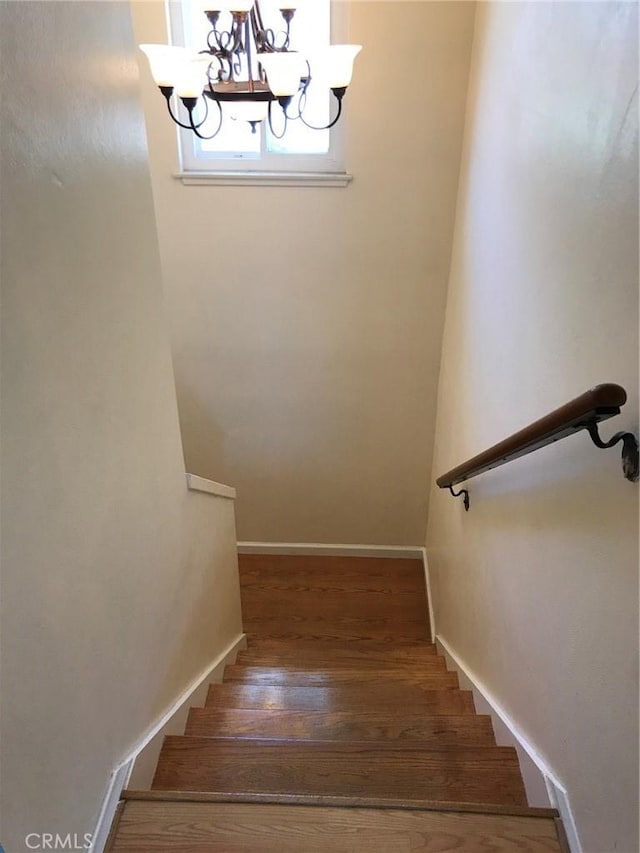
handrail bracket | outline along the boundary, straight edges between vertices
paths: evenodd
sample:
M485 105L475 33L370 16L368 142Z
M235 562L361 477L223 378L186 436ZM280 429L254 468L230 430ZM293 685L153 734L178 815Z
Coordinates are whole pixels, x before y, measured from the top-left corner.
M469 511L470 502L469 493L467 489L462 489L456 493L451 485L448 485L448 488L452 496L456 497L463 496L463 502L465 511Z
M607 441L603 441L598 432L598 425L595 421L587 426L587 430L594 444L601 449L607 449L614 446L622 441L622 450L621 454L623 473L625 478L632 482L637 482L640 474L639 453L639 447L638 442L634 434L629 432L619 432L613 435L613 437Z

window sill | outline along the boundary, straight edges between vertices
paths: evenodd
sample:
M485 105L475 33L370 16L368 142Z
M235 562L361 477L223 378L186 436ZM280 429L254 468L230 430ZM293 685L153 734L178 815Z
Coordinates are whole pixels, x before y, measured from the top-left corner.
M353 175L343 172L271 172L249 171L201 172L177 172L173 177L181 181L184 186L203 186L207 185L218 186L259 186L257 185L276 187L292 186L299 187L346 187L353 179Z

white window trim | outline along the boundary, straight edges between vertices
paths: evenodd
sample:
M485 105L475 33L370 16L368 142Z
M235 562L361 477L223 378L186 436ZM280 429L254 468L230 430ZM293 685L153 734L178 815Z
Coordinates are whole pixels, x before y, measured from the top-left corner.
M231 186L248 185L252 186L347 187L354 177L344 169L346 141L346 114L340 121L331 131L331 147L329 155L288 154L272 155L262 161L248 158L241 161L228 160L229 167L221 167L218 159L211 157L212 168L205 168L208 158L204 156L192 159L194 166L184 167L183 140L180 129L176 127L176 136L179 170L172 176L186 186ZM331 0L331 39L333 43L347 41L348 25L348 4L342 0ZM169 0L167 11L167 25L171 44L183 43L184 26L182 16L183 11L181 1ZM259 163L264 164L261 168L251 168Z
M204 186L209 185L222 186L259 185L277 187L291 186L304 187L347 187L353 179L353 175L346 172L330 172L242 171L221 170L201 171L190 170L174 173L173 178L180 180L184 186Z

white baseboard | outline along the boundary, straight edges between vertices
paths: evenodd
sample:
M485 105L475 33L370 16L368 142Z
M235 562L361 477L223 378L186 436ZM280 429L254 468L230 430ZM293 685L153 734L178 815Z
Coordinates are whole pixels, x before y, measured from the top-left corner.
M423 559L424 548L417 546L388 546L357 544L292 543L252 542L243 541L237 543L239 554L263 554L286 555L351 556L399 558L416 559Z
M434 643L437 635L435 616L433 601L432 591L427 553L426 548L421 548L421 556L423 563L425 578L426 590L429 614L431 637Z
M154 766L165 734L183 731L188 708L193 704L198 704L197 695L200 690L206 692L210 681L221 681L223 668L230 660L234 661L238 651L246 646L245 634L240 634L197 676L156 721L139 740L129 754L116 766L111 775L93 835L90 853L103 853L104 849L123 788L126 787L135 770L134 765L144 756L147 763Z
M565 787L537 750L477 676L461 659L441 635L436 635L436 642L440 651L446 656L448 666L458 672L461 688L472 689L477 712L491 715L498 744L514 746L517 750L529 804L533 806L550 806L557 809L561 817L571 853L584 853L578 834L567 791Z

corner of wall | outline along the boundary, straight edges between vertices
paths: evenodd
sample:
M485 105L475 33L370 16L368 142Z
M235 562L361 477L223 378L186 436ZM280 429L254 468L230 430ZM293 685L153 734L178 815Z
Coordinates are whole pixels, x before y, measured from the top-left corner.
M503 746L512 746L516 749L529 805L536 807L551 807L557 809L561 818L567 841L571 853L583 853L567 790L555 773L541 756L537 748L525 735L516 721L511 718L486 686L453 649L442 635L435 635L436 645L447 661L447 669L457 671L461 687L472 691L477 712L491 717L497 744Z
M165 735L182 734L190 707L204 704L209 683L221 682L225 666L234 662L238 652L246 647L246 634L240 634L204 669L140 738L127 756L121 760L111 773L94 832L90 853L103 853L122 792L125 787L140 789L150 788L154 770Z

